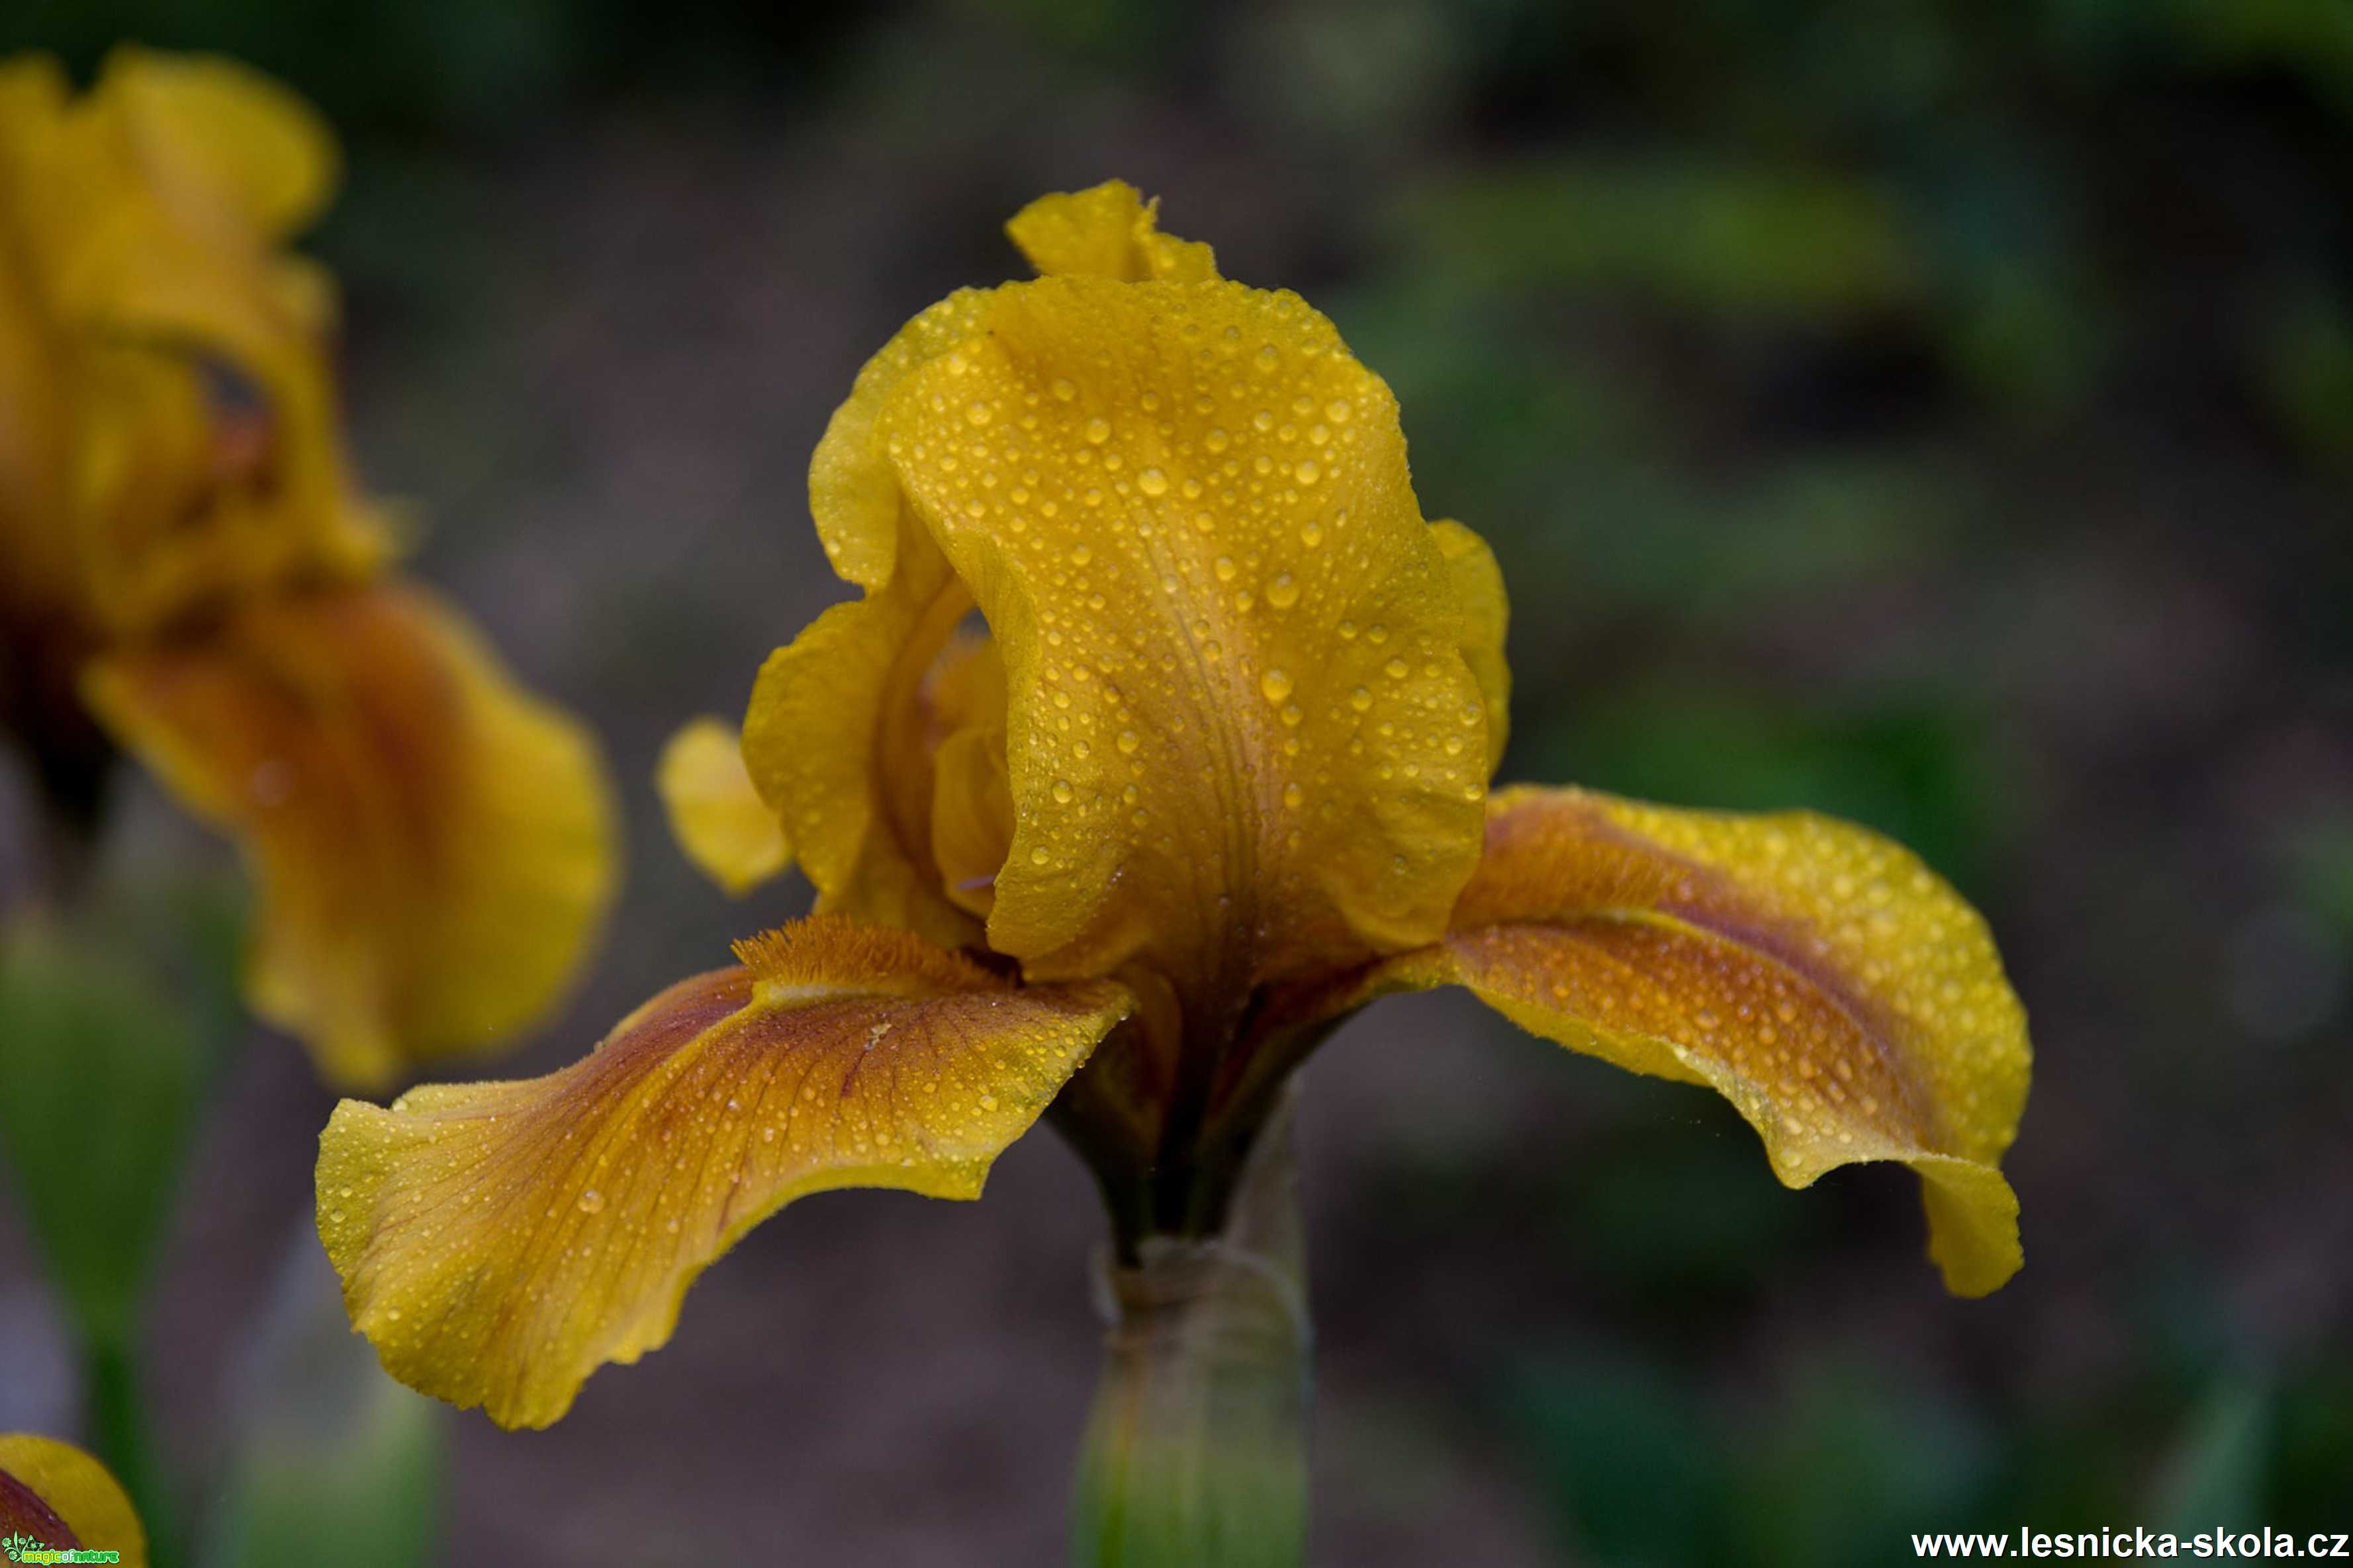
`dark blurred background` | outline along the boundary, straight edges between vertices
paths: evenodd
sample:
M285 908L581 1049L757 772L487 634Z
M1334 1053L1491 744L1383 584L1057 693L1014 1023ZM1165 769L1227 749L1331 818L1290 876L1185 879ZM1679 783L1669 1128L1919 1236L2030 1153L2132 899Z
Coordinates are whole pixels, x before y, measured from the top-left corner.
M13 0L0 45L53 47L86 74L117 39L234 53L312 97L346 138L347 189L311 244L344 281L349 413L369 484L414 503L420 570L463 600L532 679L607 736L629 806L631 875L606 955L575 1006L511 1066L552 1069L653 989L804 906L798 882L730 906L671 849L649 779L659 741L694 711L739 712L759 658L839 594L807 525L806 459L861 360L932 299L1021 270L998 226L1031 195L1124 176L1241 280L1305 292L1400 395L1423 507L1485 532L1514 593L1515 734L1504 774L1733 808L1818 805L1914 844L1987 910L2035 1025L2037 1082L2010 1168L2024 1205L2027 1269L1989 1301L1950 1300L1924 1260L1913 1179L1864 1168L1787 1194L1726 1106L1576 1059L1446 997L1389 1005L1341 1036L1313 1069L1305 1147L1320 1343L1319 1563L1859 1565L1906 1559L1911 1530L2231 1523L2353 1529L2353 34L2346 0L1455 0L1096 5L1079 0L946 0L808 12L736 0L423 0L361 8L253 0ZM1086 1269L1100 1227L1078 1164L1041 1132L1009 1155L977 1206L853 1193L791 1207L703 1279L669 1350L594 1378L571 1417L543 1436L455 1417L446 1561L454 1564L967 1564L1058 1561L1070 1462L1095 1366ZM303 1215L326 1097L281 1040L246 1050L184 1193L155 1338L169 1453L195 1478L214 1466L241 1337ZM0 1425L70 1429L76 1401L21 1228L0 1205ZM149 795L126 837L226 858Z

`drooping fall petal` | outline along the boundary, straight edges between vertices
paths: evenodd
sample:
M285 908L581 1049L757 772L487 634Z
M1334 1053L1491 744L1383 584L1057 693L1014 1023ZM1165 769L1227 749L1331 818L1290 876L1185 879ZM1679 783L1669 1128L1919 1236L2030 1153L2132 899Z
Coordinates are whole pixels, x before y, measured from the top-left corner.
M616 866L614 811L595 744L571 719L519 689L471 628L417 589L393 584L254 601L198 637L109 655L88 672L85 695L121 744L142 758L187 806L241 837L263 893L247 984L254 1009L306 1039L329 1074L353 1086L384 1086L413 1061L485 1049L550 1005L570 977L610 898Z
M1530 1031L1638 1071L1714 1087L1757 1130L1778 1178L1801 1187L1833 1167L1859 1161L1900 1161L1922 1175L1934 1256L1954 1292L1978 1296L2000 1287L2020 1266L2016 1198L1997 1167L2022 1111L2030 1058L2023 1015L1980 917L1908 851L1866 830L1805 812L1748 816L1666 809L1576 789L1500 792L1491 805L1485 855L1442 943L1389 962L1375 989L1462 984Z
M34 1434L0 1434L0 1541L22 1535L52 1550L111 1551L130 1568L144 1568L148 1555L143 1530L126 1493L101 1462L75 1446Z
M681 727L666 743L658 765L657 783L675 837L689 858L730 894L739 895L780 873L790 864L790 850L774 813L755 790L744 763L739 731L722 720L705 715Z
M680 983L627 1018L590 1057L554 1076L518 1083L420 1087L388 1110L346 1100L324 1133L318 1175L321 1235L343 1279L351 1317L401 1381L464 1407L481 1404L501 1425L541 1426L558 1419L598 1364L630 1362L667 1342L690 1282L747 1230L791 1199L827 1188L888 1185L939 1197L975 1198L996 1155L1025 1131L1130 1005L1121 987L1101 983L1020 989L911 935L819 916L738 948L744 965Z

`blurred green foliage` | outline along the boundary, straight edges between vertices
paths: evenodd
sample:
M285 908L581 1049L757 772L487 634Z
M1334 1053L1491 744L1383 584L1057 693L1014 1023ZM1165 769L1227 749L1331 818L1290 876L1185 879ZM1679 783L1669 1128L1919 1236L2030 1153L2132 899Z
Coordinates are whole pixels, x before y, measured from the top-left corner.
M210 1087L244 1032L237 976L243 922L242 894L233 882L194 877L136 887L108 886L68 923L26 912L0 931L0 1146L14 1189L46 1252L80 1332L94 1341L121 1341L130 1333L171 1209L176 1173Z
M1999 1422L1949 1405L1932 1385L1853 1365L1820 1368L1767 1402L1732 1411L1684 1376L1641 1361L1554 1357L1516 1369L1504 1406L1556 1501L1569 1559L1605 1568L1866 1568L1888 1561L1914 1531L2126 1529L2327 1529L2342 1499L2311 1490L2311 1468L2341 1460L2344 1433L2315 1434L2309 1423L2341 1419L2343 1386L2308 1387L2294 1426L2272 1384L2227 1376L2174 1417L2171 1429L2120 1466L2119 1444L2102 1421L2056 1426L2031 1415Z
M342 1308L339 1284L304 1223L294 1237L231 1393L237 1410L237 1438L206 1534L208 1568L305 1568L326 1562L343 1568L419 1568L441 1559L444 1411L383 1373L368 1343L353 1333Z
M160 1560L172 1560L177 1501L158 1470L142 1371L151 1289L186 1160L216 1079L244 1031L235 977L243 908L234 886L209 879L104 887L65 923L26 910L0 927L0 1154L11 1190L44 1256L79 1345L91 1440L135 1500Z

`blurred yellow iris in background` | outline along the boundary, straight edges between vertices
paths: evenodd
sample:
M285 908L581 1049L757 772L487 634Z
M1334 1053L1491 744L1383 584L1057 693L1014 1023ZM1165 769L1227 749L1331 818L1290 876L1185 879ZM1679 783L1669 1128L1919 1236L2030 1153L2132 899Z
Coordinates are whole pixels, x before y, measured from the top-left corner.
M194 811L239 836L262 890L246 988L257 1012L305 1038L327 1077L351 1088L384 1088L436 1057L483 1050L546 1007L575 969L611 897L616 863L614 808L595 743L576 722L519 688L465 620L420 586L388 574L393 548L382 519L357 495L340 447L328 353L335 301L330 279L282 245L323 206L337 175L334 142L311 110L282 89L233 63L123 48L81 97L43 56L0 61L0 713L52 781L87 744L89 716Z

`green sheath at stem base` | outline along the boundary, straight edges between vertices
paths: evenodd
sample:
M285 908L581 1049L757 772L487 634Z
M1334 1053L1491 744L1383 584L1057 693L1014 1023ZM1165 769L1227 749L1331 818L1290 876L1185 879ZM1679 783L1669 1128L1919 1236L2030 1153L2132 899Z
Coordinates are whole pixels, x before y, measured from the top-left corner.
M1308 1507L1307 1447L1311 1341L1289 1101L1263 1128L1218 1235L1207 1237L1146 1237L1132 1267L1105 1257L1099 1269L1100 1300L1107 1322L1104 1369L1080 1458L1073 1522L1073 1562L1080 1568L1297 1568L1303 1560Z

